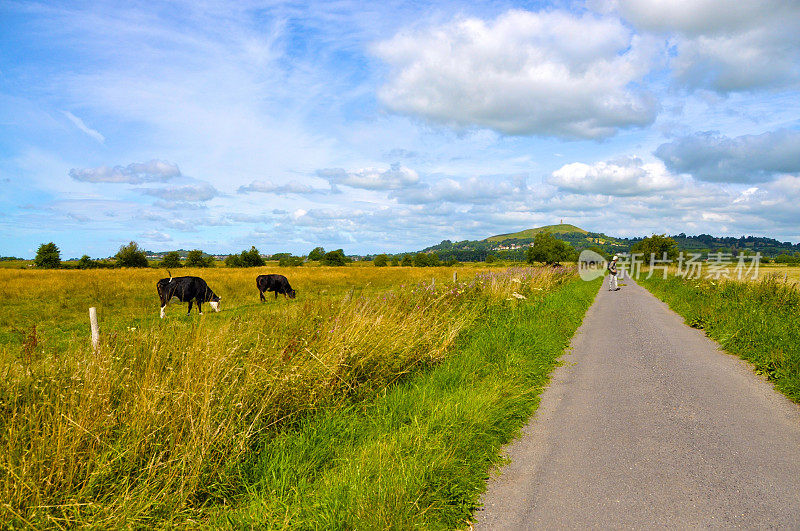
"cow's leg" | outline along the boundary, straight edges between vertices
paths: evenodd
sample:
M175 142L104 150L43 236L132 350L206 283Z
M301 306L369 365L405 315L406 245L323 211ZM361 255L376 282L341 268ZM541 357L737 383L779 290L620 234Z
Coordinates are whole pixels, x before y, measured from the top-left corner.
M278 293L277 289L274 291L275 295L275 299L277 299L278 295Z
M192 307L193 303L193 300L189 300L188 303L188 310L187 314L188 316L191 312Z
M267 301L266 300L264 296L263 291L262 292L259 288L260 301L263 302Z
M165 309L167 305L168 305L170 301L168 295L161 295L160 293L160 316L162 320L165 316Z
M197 302L197 306L199 315L202 315L201 302L198 298Z

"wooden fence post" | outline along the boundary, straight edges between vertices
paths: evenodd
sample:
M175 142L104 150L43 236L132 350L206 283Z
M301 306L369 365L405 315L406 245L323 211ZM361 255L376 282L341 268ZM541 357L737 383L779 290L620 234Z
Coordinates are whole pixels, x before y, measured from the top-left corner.
M89 314L91 330L91 338L92 344L94 349L97 349L99 342L99 328L97 318L96 307L89 307Z
M457 273L455 270L453 273L453 283L457 283Z

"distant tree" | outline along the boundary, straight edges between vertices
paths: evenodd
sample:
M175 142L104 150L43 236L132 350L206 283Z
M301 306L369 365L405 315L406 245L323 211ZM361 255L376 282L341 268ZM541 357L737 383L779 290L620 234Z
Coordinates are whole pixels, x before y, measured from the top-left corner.
M45 268L58 268L61 266L60 251L58 247L52 242L41 244L37 251L34 263L36 267Z
M388 265L389 257L385 254L380 254L376 256L375 256L373 260L373 264L377 267L385 267Z
M202 250L196 249L191 251L187 254L186 263L185 262L186 267L213 267L214 263L214 259L212 256L205 254Z
M308 255L308 260L312 261L321 261L325 254L325 251L323 247L315 247Z
M391 259L391 263L390 261L391 266L395 267L400 265L400 262L397 256L393 256Z
M492 263L498 260L497 259L494 254L488 254L485 259L485 262L488 263Z
M255 247L256 246L251 246L251 249L248 251L242 251L241 256L240 254L241 262L243 267L257 267L264 266L265 262L263 258Z
M161 265L166 268L177 268L182 267L181 259L180 254L176 251L171 251L166 254L163 259Z
M414 255L413 260L413 267L426 267L429 265L428 254L421 252L419 252Z
M231 254L226 257L224 261L226 267L243 267L243 263L240 255L236 254Z
M675 259L678 255L677 243L674 239L663 234L661 235L654 234L634 244L631 249L631 253L642 253L644 262L648 263L652 254L654 254L656 260L661 260L666 252L668 259Z
M431 253L429 254L428 255L428 266L431 267L437 267L441 266L440 258L439 257L437 253Z
M443 262L443 265L448 267L452 267L457 265L460 263L455 258L451 258Z
M149 264L144 251L140 248L136 242L131 241L129 244L121 246L118 252L115 256L118 267L148 267Z
M329 252L324 255L321 261L321 265L334 266L345 266L348 261L342 249L339 249L334 251Z
M90 258L89 255L84 254L78 261L77 266L80 269L90 269L98 267L98 263Z
M408 254L407 254L403 256L401 264L403 266L413 266L414 262L412 256Z
M533 246L528 248L527 255L527 260L529 263L538 262L542 262L549 265L554 265L574 258L574 250L568 243L558 239L549 232L540 232L535 235Z
M293 267L302 266L304 262L303 258L298 256L293 256L287 252L287 256L279 258L279 267Z

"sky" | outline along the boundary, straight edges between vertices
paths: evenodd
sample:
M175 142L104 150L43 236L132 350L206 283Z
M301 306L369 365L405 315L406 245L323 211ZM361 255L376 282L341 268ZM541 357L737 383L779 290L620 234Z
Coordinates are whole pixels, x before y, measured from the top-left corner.
M792 0L639 0L527 2L502 1L314 1L38 2L7 0L0 4L0 255L32 257L41 243L55 241L64 257L107 257L131 240L150 251L198 248L211 253L238 252L253 245L263 252L305 254L317 246L358 254L417 250L444 240L477 239L563 221L596 232L628 237L664 233L765 236L800 242L800 2Z

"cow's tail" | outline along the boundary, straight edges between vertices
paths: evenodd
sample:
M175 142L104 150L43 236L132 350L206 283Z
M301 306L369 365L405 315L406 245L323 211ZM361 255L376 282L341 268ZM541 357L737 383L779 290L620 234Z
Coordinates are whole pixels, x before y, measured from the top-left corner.
M170 271L171 270L167 270L168 274L170 278L169 277L169 282L171 282L173 278L172 279L172 275Z

